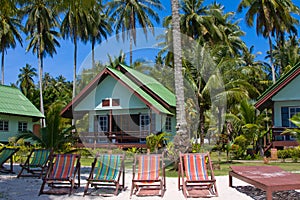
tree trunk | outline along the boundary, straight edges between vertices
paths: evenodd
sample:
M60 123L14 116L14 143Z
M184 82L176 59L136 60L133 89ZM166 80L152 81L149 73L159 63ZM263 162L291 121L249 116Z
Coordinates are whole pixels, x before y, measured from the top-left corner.
M74 44L74 58L73 73L73 88L72 97L74 98L76 94L76 78L77 62L77 40L75 35L73 40Z
M4 85L4 54L5 52L3 47L2 49L2 53L1 66L1 70L2 76L1 79L2 77L1 84Z
M179 151L183 153L188 151L191 145L190 145L188 133L187 128L186 116L185 112L184 91L184 87L182 69L182 54L181 39L180 26L179 6L177 0L171 0L172 6L172 31L173 39L172 44L173 42L174 65L175 90L176 100L176 114L177 130L176 134L174 138L174 143L175 151L179 152ZM175 165L176 168L176 162Z
M94 47L95 49L95 42L93 38L92 43L92 68L95 68L95 52Z
M40 49L39 47L38 53L38 57L39 73L39 82L40 98L40 110L43 115L44 115L44 111L43 98L43 89L42 85L43 81L42 76L43 78L43 63L42 52L41 54ZM44 117L42 120L41 118L41 127L46 127L46 122Z
M271 38L272 37L268 36L269 43L270 53L270 61L272 73L272 79L274 85L276 81L275 70L273 60L272 44Z

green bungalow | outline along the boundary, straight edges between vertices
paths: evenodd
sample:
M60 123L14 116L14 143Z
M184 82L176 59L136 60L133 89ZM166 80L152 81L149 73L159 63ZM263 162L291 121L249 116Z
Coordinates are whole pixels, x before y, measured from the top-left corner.
M287 73L281 77L278 81L266 90L258 99L255 106L258 110L262 111L265 109L272 109L272 118L273 126L270 133L267 136L264 141L265 148L276 148L281 149L285 147L290 147L299 145L295 138L290 135L282 135L281 133L287 128L296 128L295 124L292 123L289 119L295 114L300 112L300 64L297 65Z
M15 136L19 133L23 131L31 131L38 135L39 130L40 124L39 119L44 118L44 116L23 94L19 89L12 87L8 86L0 85L0 143L6 143L10 140L8 139Z
M76 122L86 119L86 123L79 123L88 125L86 127L76 124L76 127L79 133L82 144L87 147L103 147L113 144L120 148L137 147L146 147L146 138L150 133L157 134L164 132L175 134L176 121L175 117L176 103L175 95L165 87L153 78L137 71L127 66L120 64L116 68L106 67L62 110L61 114L63 117L75 119Z

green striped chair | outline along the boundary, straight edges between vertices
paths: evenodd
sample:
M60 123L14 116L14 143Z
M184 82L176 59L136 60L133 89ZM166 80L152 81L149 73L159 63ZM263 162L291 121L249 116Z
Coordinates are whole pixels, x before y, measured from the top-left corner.
M53 156L51 156L50 163L49 167L45 176L44 178L43 176L43 181L42 185L40 189L39 195L44 194L67 194L71 195L73 191L74 188L79 188L80 186L80 155L76 154L53 154ZM47 185L48 189L44 187ZM76 178L78 179L76 183Z
M214 174L212 164L210 157L209 152L205 153L186 153L184 154L180 153L180 160L178 168L178 190L182 189L185 198L193 197L197 198L202 197L209 197L218 196L216 184L216 180Z
M32 149L26 160L24 164L20 164L21 169L17 177L18 178L22 176L23 177L37 177L41 178L47 168L49 159L52 154L52 150L48 149ZM27 171L27 174L23 174L24 170Z
M14 173L13 170L13 155L20 149L18 148L11 148L3 147L0 151L0 171L4 173ZM7 169L3 166L9 159L10 161L10 167L11 168Z
M90 192L88 192L89 186L97 188L97 187L101 186L102 189L108 188L112 188L115 189L113 194L117 196L119 189L124 189L125 178L124 173L125 173L125 169L124 164L125 154L103 154L95 157L87 182L84 192L84 196L88 194L93 194ZM100 192L101 193L97 193L97 195L108 196L112 195L112 194ZM122 183L119 182L122 177Z

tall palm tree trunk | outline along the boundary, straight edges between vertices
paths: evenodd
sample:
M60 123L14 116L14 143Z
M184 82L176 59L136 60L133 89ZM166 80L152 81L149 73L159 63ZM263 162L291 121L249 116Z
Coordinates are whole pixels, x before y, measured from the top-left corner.
M39 82L40 98L40 110L43 115L44 115L44 111L43 98L43 90L42 83L43 79L42 81L43 71L43 58L40 51L40 49L39 47L38 53L38 57L39 73ZM41 118L41 125L42 127L46 127L46 122L44 117L42 120Z
M176 112L177 130L176 134L174 138L174 145L176 151L184 152L188 151L189 147L190 147L187 126L185 110L184 93L184 88L182 66L182 54L181 39L180 26L179 21L180 21L178 0L171 0L172 6L172 27L173 43L174 65L175 88L176 102Z
M96 67L95 66L95 60L94 49L95 43L93 39L91 43L93 44L91 44L92 46L92 68Z
M2 51L1 54L2 52L1 65L1 69L2 77L1 75L2 80L1 78L1 84L4 85L4 55L5 51L2 47Z
M270 61L272 73L272 79L274 85L276 81L276 79L275 70L273 60L273 56L272 45L272 41L270 36L268 36L269 43L270 53Z
M77 40L75 36L74 39L74 58L73 73L73 86L72 97L74 98L76 94L76 78L77 62Z

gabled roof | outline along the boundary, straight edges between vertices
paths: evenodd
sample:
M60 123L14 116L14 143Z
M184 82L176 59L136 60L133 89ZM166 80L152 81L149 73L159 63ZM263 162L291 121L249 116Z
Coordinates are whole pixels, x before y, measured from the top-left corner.
M12 87L8 86L0 85L0 114L16 115L23 116L35 117L40 118L44 118L44 116L24 95L19 89Z
M269 87L258 99L255 105L256 108L260 110L262 110L271 106L273 102L272 101L272 97L276 95L279 92L287 85L293 80L300 74L300 63L294 67L287 73L278 79L276 83Z
M73 112L72 108L76 107L92 90L98 86L105 77L109 75L118 81L124 86L128 88L131 91L148 106L155 111L159 113L172 114L171 110L174 110L176 105L176 99L174 94L153 78L124 65L118 65L116 68L106 67L75 97L62 111L61 114L63 117L72 118Z

